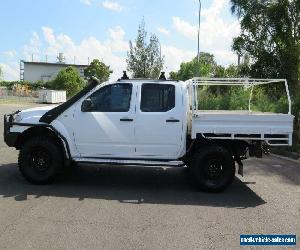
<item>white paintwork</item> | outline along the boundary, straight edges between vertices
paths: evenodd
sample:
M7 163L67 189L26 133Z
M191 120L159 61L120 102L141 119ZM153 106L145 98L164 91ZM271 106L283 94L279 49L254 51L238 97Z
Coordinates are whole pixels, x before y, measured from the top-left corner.
M280 114L244 111L200 111L195 109L196 87L190 82L172 82L144 80L129 80L121 82L129 83L133 85L130 109L128 112L112 113L97 112L83 113L81 109L82 102L94 92L106 85L112 84L116 82L107 82L98 86L83 97L51 123L68 141L72 158L78 161L118 163L138 164L141 158L148 160L176 160L186 153L186 138L196 139L197 133L207 137L207 134L213 134L207 138L218 139L261 140L271 145L278 140L277 145L292 145L293 116L289 114ZM144 113L140 111L141 87L143 83L173 84L176 88L175 108L165 113ZM38 124L41 116L55 106L35 108L22 111L16 116L17 122ZM22 132L30 127L15 125L10 129L14 132ZM178 119L179 123L166 123L166 120L171 118ZM132 118L134 122L121 122L120 118ZM125 162L121 160L112 160L115 158L132 159ZM258 135L253 139L252 135Z
M55 105L51 105L53 106L49 106L37 107L23 110L15 116L15 122L22 123L36 124L40 124L39 120L43 114L44 114L51 109L57 106ZM10 128L11 133L12 132L19 132L21 133L31 127L29 126L19 126L15 125Z
M144 113L140 111L141 86L141 82L135 81L127 81L133 85L130 109L128 112L116 113L91 112L85 113L81 112L81 104L93 91L89 93L86 97L81 99L75 107L73 121L72 125L69 129L69 133L74 133L74 138L78 151L82 157L110 157L158 159L176 159L185 153L186 129L186 118L187 100L184 106L181 84L176 82L168 83L176 85L176 104L174 109L164 113ZM175 118L181 121L180 123L166 123L166 119ZM133 122L123 122L119 120L122 118L130 118L134 120ZM103 86L110 84L106 82ZM142 81L146 83L152 81Z
M174 159L178 158L186 144L185 129L183 125L187 118L185 114L187 103L184 106L182 92L183 86L176 82L164 82L160 84L171 84L176 86L175 95L175 107L171 110L167 112L142 112L140 109L140 105L137 105L137 109L135 127L135 144L136 150L135 154L138 158L161 159ZM138 86L138 100L137 104L141 103L141 86ZM177 123L166 123L167 119L176 119L181 121Z
M256 112L242 111L195 111L192 120L192 131L191 135L194 139L198 133L202 134L209 133L218 135L226 134L230 134L232 139L237 139L236 135L245 135L239 139L249 138L248 134L254 135L258 135L260 136L259 140L265 140L265 135L274 135L273 140L282 140L275 135L286 135L285 142L290 145L292 142L290 139L293 132L293 116L286 114L280 114Z
M72 133L69 133L68 129L66 128L69 128L58 119L54 121L53 121L51 125L58 131L59 131L62 136L67 140L71 156L74 157L79 157L80 155L78 151L75 143L74 138ZM65 147L67 146L65 145L64 145Z
M79 152L82 157L127 157L134 154L134 122L124 122L119 120L122 118L135 118L135 107L136 89L133 85L130 109L128 112L107 113L101 112L81 112L81 105L85 98L79 101L75 107L72 125L69 129L72 129L74 134L74 138ZM90 92L86 97L90 96Z
M39 101L43 103L57 104L60 103L66 102L66 91L62 90L40 90L38 94L39 94Z

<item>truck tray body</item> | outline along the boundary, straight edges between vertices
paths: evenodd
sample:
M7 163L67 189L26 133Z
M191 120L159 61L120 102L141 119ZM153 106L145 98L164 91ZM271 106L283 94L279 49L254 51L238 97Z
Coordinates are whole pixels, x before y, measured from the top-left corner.
M202 111L198 110L193 112L191 134L192 138L196 138L196 136L200 134L204 137L212 139L222 139L259 140L266 141L268 144L277 146L282 145L292 145L293 120L295 116L287 114L268 113L262 112L236 111L225 111L221 110L207 111Z

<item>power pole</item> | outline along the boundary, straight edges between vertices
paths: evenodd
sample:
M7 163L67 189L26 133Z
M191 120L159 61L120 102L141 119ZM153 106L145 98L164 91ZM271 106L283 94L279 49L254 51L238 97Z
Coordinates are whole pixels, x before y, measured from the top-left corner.
M202 5L201 0L199 0L199 11L198 16L199 14L198 25L198 48L197 59L198 71L198 75L196 76L200 77L200 36L201 20L201 11Z

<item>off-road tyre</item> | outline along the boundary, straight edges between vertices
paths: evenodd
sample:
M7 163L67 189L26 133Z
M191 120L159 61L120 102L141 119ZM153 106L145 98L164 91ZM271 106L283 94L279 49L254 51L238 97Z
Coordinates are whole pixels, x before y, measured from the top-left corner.
M195 154L191 163L191 176L199 188L205 191L210 192L220 192L227 188L231 184L234 179L235 175L235 164L232 156L229 151L225 148L220 146L214 145L210 145L212 146L203 147L198 150Z
M58 144L52 139L48 137L34 137L25 142L21 147L19 154L18 161L18 166L20 171L27 181L31 183L40 185L52 183L60 170L62 169L63 165L63 156L62 151Z

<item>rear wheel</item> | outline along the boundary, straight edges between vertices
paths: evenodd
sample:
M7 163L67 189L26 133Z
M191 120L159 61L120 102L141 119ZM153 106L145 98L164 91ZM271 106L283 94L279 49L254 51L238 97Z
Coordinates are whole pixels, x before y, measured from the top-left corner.
M234 178L235 174L235 166L234 161L231 155L226 148L219 146L209 146L202 148L196 153L192 162L191 163L191 172L192 176L196 181L200 188L206 191L211 192L219 192L223 190L229 186L232 182Z
M61 168L63 164L63 160L62 153L57 143L50 138L44 137L36 137L29 140L23 144L19 153L19 157L18 162L19 168L23 176L30 182L36 184L48 184L52 182Z

